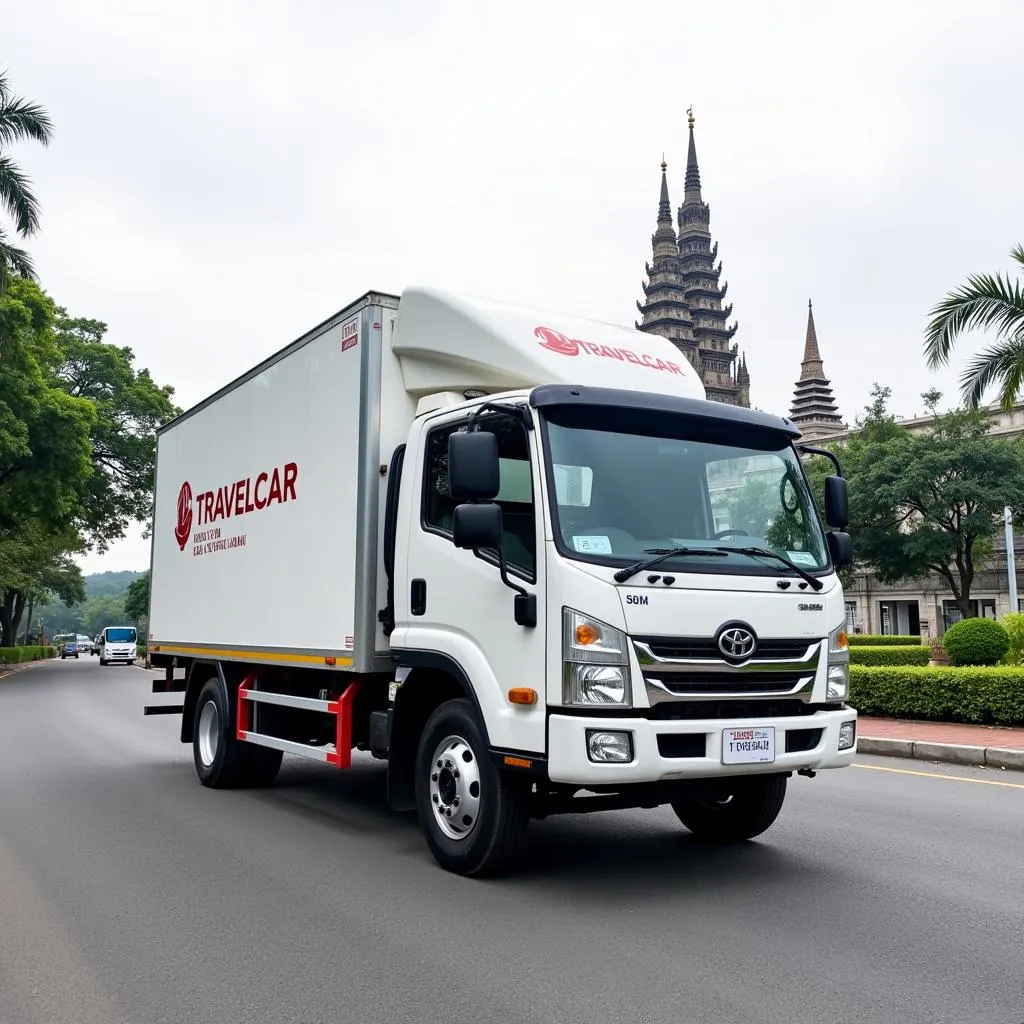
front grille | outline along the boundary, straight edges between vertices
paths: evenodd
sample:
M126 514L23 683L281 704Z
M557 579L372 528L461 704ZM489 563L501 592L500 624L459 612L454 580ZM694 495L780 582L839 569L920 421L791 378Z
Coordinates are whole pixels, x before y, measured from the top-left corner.
M664 638L635 636L634 641L645 645L655 658L665 660L722 660L723 656L714 638ZM809 648L819 641L805 639L759 639L754 656L754 661L800 659L806 656Z
M797 674L785 673L759 673L755 675L737 673L702 674L698 672L682 674L651 670L644 673L644 679L651 681L656 681L671 694L680 696L700 694L788 694L797 688L801 681L808 678L808 673Z

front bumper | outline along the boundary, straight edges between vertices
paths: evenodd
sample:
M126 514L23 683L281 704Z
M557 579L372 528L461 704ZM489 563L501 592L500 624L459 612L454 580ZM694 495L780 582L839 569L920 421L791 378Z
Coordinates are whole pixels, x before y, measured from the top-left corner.
M846 708L833 711L819 711L811 715L779 717L661 721L634 717L617 718L570 716L554 713L549 716L548 775L552 782L580 785L643 783L683 779L717 778L740 775L788 772L806 768L820 770L849 766L856 754L857 745L842 751L838 749L840 725L857 719L856 710ZM727 728L755 728L772 726L775 730L775 759L772 763L750 764L722 764L722 731ZM595 763L589 759L587 749L587 730L627 731L632 735L633 761L626 763ZM703 756L665 756L659 747L659 736L665 749L672 749L671 736L705 736ZM786 733L793 731L795 740L806 741L806 730L820 730L820 739L809 749L787 752Z

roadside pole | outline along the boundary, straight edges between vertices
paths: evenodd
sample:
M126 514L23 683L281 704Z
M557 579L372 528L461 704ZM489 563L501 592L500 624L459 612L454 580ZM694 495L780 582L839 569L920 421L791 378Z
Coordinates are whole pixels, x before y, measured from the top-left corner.
M1012 509L1007 505L1004 510L1008 581L1010 612L1015 614L1018 610L1018 600L1016 574L1014 543L1013 518Z

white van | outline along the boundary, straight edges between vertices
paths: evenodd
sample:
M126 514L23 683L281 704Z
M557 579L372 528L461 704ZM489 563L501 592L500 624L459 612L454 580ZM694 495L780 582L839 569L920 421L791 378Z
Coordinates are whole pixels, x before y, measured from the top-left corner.
M130 665L135 661L137 654L137 630L129 625L120 627L105 627L100 635L100 645L99 649L100 665L105 666L113 662L123 662Z

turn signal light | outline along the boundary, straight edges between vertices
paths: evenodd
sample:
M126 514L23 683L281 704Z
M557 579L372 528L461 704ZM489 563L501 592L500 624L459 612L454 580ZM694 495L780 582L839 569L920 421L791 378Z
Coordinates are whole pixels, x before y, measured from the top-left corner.
M511 704L531 705L537 702L538 696L536 691L531 688L521 687L513 688L508 691L508 699Z
M837 648L841 650L847 648L848 644L848 637L846 632L842 631L837 634Z
M600 638L600 632L594 625L585 622L577 625L575 632L575 640L578 645L586 646L597 642Z

